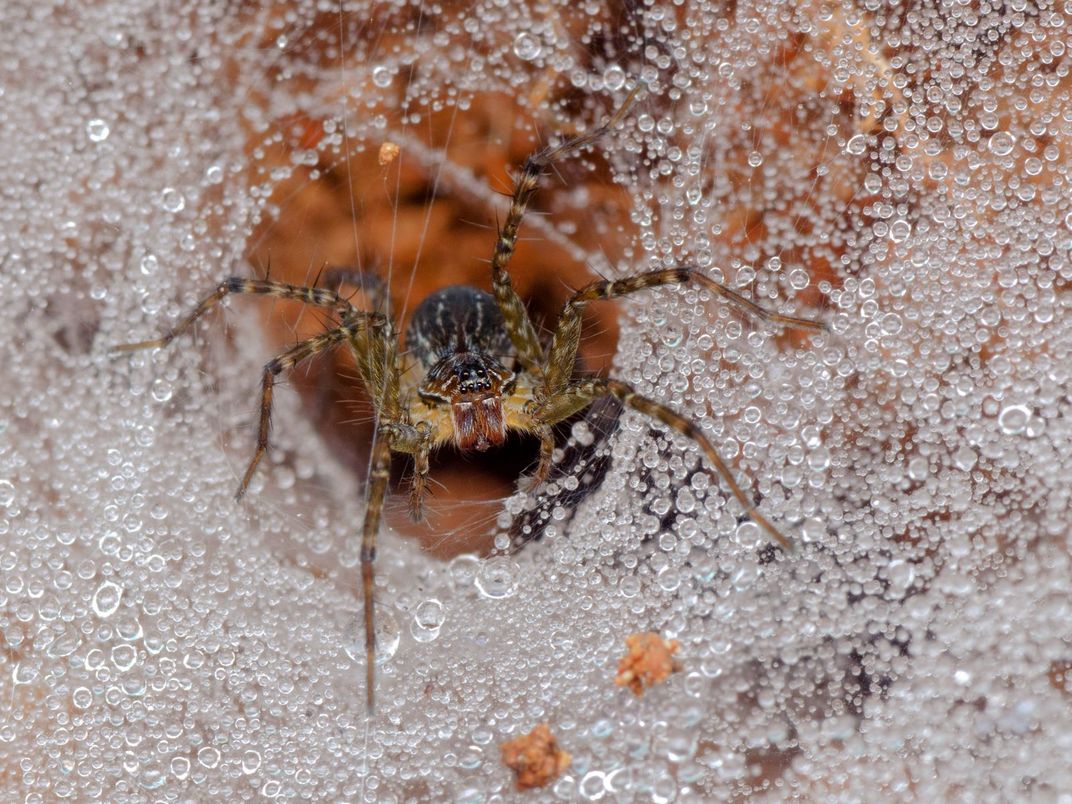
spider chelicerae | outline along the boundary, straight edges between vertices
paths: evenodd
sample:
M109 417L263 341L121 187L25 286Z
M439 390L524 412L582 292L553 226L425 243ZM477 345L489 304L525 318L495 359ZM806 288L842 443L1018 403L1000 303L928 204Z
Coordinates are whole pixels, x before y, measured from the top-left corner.
M334 325L321 334L298 343L263 366L257 446L235 496L241 500L268 446L274 382L280 373L311 357L341 344L348 344L376 413L360 557L363 591L368 711L373 712L375 687L374 570L377 537L387 491L392 451L412 456L414 467L409 507L419 520L428 477L430 451L448 443L462 451L483 450L503 444L509 430L527 433L539 438L539 459L532 481L534 487L549 477L554 447L553 427L608 395L695 441L749 518L785 549L792 547L787 537L758 512L719 453L697 424L664 404L636 393L628 383L616 379L579 376L575 370L581 335L582 311L587 303L666 285L695 283L761 320L805 330L824 331L823 322L774 313L690 267L653 270L620 279L594 281L574 292L564 305L548 344L542 341L507 271L524 214L543 174L557 161L592 144L622 120L637 96L639 85L603 125L530 154L516 178L509 211L499 231L491 262L492 294L470 286L450 286L427 297L414 312L401 350L394 322L384 313L356 309L338 290L235 277L224 280L194 310L160 338L113 347L120 353L168 345L229 294L254 294L299 301L332 311Z

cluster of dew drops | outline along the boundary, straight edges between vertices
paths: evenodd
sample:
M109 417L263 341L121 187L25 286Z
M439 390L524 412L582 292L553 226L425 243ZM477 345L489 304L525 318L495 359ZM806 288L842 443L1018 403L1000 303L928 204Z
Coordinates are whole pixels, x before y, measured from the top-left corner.
M1072 103L1067 2L910 4L649 2L615 17L600 3L476 3L466 10L342 1L325 27L312 1L239 16L217 3L125 0L82 9L84 25L23 18L9 48L21 67L1 89L0 131L27 154L8 178L0 238L5 383L0 392L0 791L4 800L193 799L503 800L513 790L497 745L546 721L574 761L547 790L561 800L703 801L751 794L864 797L1047 797L1068 788L1072 701L1069 563L1072 337ZM688 263L773 309L823 318L832 332L793 340L693 289L664 290L626 303L615 373L694 418L797 550L776 551L711 478L695 445L627 411L610 439L579 421L569 441L610 465L595 491L574 505L586 463L538 497L519 495L503 504L494 556L436 561L386 533L380 544L380 711L365 718L355 531L362 507L302 418L294 397L280 393L276 447L245 508L233 505L234 461L218 444L222 432L249 437L259 356L255 337L215 351L193 338L190 346L114 360L107 345L157 333L242 260L250 230L278 215L272 187L318 160L404 138L430 109L469 109L478 90L523 97L553 78L585 101L546 112L559 127L590 125L641 79L649 92L604 145L610 180L628 189L636 235L619 265L586 254L599 271L613 275ZM610 683L625 635L646 629L680 641L684 670L640 701ZM272 137L247 154L248 135L311 109L326 118L320 150L274 162ZM527 515L529 547L516 553L510 524Z

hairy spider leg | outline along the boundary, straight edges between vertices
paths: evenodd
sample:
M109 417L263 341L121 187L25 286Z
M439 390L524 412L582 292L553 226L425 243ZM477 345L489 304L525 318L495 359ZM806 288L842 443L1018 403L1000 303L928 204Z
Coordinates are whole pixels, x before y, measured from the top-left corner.
M376 649L374 595L374 565L376 554L376 541L389 479L391 450L389 438L381 432L377 432L373 445L366 496L366 509L362 531L360 557L364 611L366 663L366 698L367 712L370 716L374 712L375 688L375 657Z
M357 288L366 294L371 308L383 312L388 312L385 306L387 298L387 292L385 284L381 278L372 274L350 268L329 267L324 270L322 281L316 284L338 291L345 285Z
M731 470L697 424L665 405L639 394L628 384L614 379L590 379L574 383L546 401L533 417L545 424L550 425L565 419L605 396L613 396L629 407L659 421L697 443L740 504L747 516L764 530L785 550L792 551L794 546L782 533L759 512L737 482Z
M758 512L742 490L725 462L697 425L664 405L637 394L626 384L616 380L598 380L577 382L572 379L581 334L582 310L588 302L619 297L646 289L695 281L749 313L766 320L796 328L818 331L827 329L821 321L775 314L695 270L683 267L652 271L621 279L595 281L578 290L564 305L553 335L543 386L533 413L534 419L548 425L561 421L602 396L613 395L627 405L659 420L698 443L750 517L784 547L789 548L789 540ZM537 475L549 472L549 466L537 469Z
M313 356L346 341L351 341L372 322L374 326L380 323L383 317L378 313L349 312L345 322L338 327L300 342L285 352L265 364L262 374L262 388L257 442L254 454L243 477L235 497L236 501L241 500L247 490L254 473L269 445L269 439L274 380L280 373Z
M343 321L340 326L298 344L266 365L262 380L261 414L257 449L236 496L241 497L267 446L274 376L297 362L343 341L349 341L362 379L377 411L377 419L366 500L366 515L363 525L360 557L363 589L367 668L367 700L369 713L373 711L375 674L374 577L375 544L387 488L392 441L398 441L399 451L407 451L412 439L405 436L407 426L401 423L399 402L400 370L396 336L390 323L383 314L358 311L334 290L298 286L272 281L232 277L221 282L213 293L203 299L191 313L160 338L114 346L112 352L128 352L168 345L229 294L256 294L301 301L316 306L334 308Z
M191 313L159 339L116 345L110 351L120 353L167 346L177 337L183 334L200 318L220 303L229 294L248 294L265 295L276 298L297 300L315 306L335 308L341 316L356 309L335 291L322 288L312 288L265 280L256 280L239 277L231 277L222 281L213 293L203 299Z
M568 385L572 377L581 334L582 310L588 302L616 298L650 288L694 282L712 291L746 312L764 320L788 327L813 331L825 331L828 327L821 321L784 315L770 311L701 273L686 267L650 271L620 279L594 281L577 290L564 305L553 333L544 380L543 392L547 395L556 394Z
M427 491L427 484L430 467L429 462L432 440L430 436L424 436L416 449L412 452L414 463L414 471L409 501L409 511L412 521L419 522L423 520L423 501Z
M492 281L494 295L502 313L507 330L521 363L525 369L537 377L543 378L545 354L537 333L522 300L513 287L507 268L516 246L518 231L528 205L544 172L558 160L595 142L621 121L632 106L642 86L638 83L615 113L605 122L591 131L568 139L557 145L549 145L533 153L527 158L515 184L507 217L499 232L492 259Z

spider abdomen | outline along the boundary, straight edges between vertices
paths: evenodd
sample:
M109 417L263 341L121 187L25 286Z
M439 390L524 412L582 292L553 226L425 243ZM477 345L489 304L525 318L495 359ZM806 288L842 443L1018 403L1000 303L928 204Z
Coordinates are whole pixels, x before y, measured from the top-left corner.
M417 307L407 328L406 344L411 353L427 369L447 356L464 353L484 354L506 362L511 351L511 344L501 312L492 295L471 286L456 285L444 288L430 295Z

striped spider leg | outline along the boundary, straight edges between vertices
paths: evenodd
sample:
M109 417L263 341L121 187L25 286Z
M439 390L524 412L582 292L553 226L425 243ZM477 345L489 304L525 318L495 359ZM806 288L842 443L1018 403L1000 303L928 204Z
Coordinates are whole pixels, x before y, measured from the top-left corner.
M608 378L577 378L574 373L581 332L581 310L590 301L615 298L646 289L667 285L695 283L712 291L747 313L787 327L816 332L826 331L827 327L820 321L783 315L767 310L703 274L685 267L647 272L618 280L601 280L593 282L580 289L565 303L552 338L543 385L537 392L529 413L538 426L547 428L573 415L604 396L613 396L627 406L659 421L696 442L748 516L784 549L792 550L792 542L760 513L738 483L725 461L697 424L666 405L636 393L630 385L620 380ZM536 476L546 476L550 466L540 466Z
M155 339L115 346L111 351L119 353L165 347L192 327L195 322L231 294L249 294L296 300L318 307L331 308L339 323L321 334L302 341L266 363L263 369L258 433L255 451L236 493L236 501L243 497L254 473L268 447L274 384L278 375L311 357L343 343L350 345L362 380L377 412L367 492L366 514L363 522L360 558L364 601L367 701L369 712L373 711L375 668L374 566L377 536L386 495L391 450L417 455L417 464L427 470L429 446L426 427L415 427L401 417L403 412L399 402L400 372L396 335L389 319L380 313L357 310L335 290L297 286L280 282L232 277L225 280L188 315L164 335ZM339 277L347 280L351 274L344 272Z
M525 371L539 379L525 408L526 420L515 425L536 434L541 442L539 463L532 482L537 485L548 477L554 445L552 426L587 407L602 396L614 396L624 404L657 420L694 440L737 499L747 515L785 549L792 547L788 539L758 512L719 453L696 424L669 407L636 393L627 383L613 379L586 379L573 377L581 332L581 311L586 302L617 297L648 288L693 282L709 289L747 313L773 323L811 331L825 331L825 325L819 321L782 315L768 310L701 273L685 268L652 271L615 281L596 281L582 288L567 301L561 313L547 353L542 346L524 304L512 286L507 270L524 214L542 176L556 161L595 142L623 118L639 92L639 84L610 119L590 132L541 149L527 159L515 185L507 218L499 233L492 260L492 280L495 297L502 312L504 324Z

